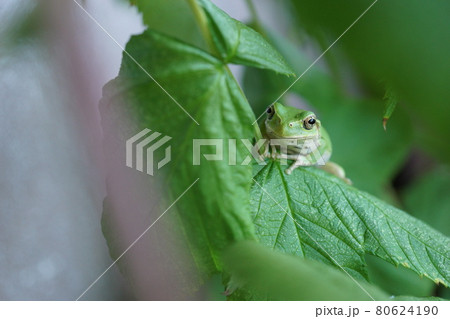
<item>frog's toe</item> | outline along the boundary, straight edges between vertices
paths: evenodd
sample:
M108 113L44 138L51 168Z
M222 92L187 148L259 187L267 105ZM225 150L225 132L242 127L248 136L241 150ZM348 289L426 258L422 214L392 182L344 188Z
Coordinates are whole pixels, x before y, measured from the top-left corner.
M285 173L288 175L289 175L298 167L294 165L291 165L291 166L285 169Z

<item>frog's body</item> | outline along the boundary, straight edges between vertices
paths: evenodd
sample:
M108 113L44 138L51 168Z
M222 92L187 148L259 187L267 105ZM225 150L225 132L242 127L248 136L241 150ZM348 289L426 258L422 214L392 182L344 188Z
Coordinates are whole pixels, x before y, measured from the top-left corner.
M261 131L266 141L262 156L277 159L295 160L285 171L289 174L296 168L300 166L314 166L319 165L325 170L336 175L349 183L349 180L345 178L345 174L342 168L338 165L332 162L328 162L331 156L332 148L331 141L328 134L321 124L313 112L283 105L279 103L276 103L267 109L267 119L261 124ZM269 145L271 148L271 154L269 151Z

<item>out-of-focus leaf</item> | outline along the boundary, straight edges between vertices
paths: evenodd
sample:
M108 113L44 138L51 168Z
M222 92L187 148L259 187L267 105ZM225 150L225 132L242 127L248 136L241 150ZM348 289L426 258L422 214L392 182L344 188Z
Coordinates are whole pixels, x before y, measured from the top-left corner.
M449 195L450 185L450 171L446 168L442 167L428 173L416 181L403 192L402 196L405 207L412 215L420 219L440 231L445 235L450 236L450 199Z
M287 255L272 250L254 242L241 242L230 247L226 252L224 260L225 268L231 275L231 283L233 287L248 290L255 300L371 300L371 296L376 300L388 300L388 295L376 287L362 281L357 283L344 273L318 262ZM240 299L232 295L230 299Z
M379 1L335 44L345 51L355 67L368 78L379 84L381 80L389 82L404 104L413 120L417 139L422 147L444 161L450 162L450 149L445 137L450 136L450 113L448 105L450 100L450 91L447 86L450 75L450 65L447 60L450 55L450 21L447 16L450 11L450 1L399 0L397 1ZM319 30L329 35L330 43L336 39L372 4L373 0L357 0L345 1L323 0L292 0L300 24L313 35Z
M434 296L427 297L423 297L405 296L397 296L393 298L390 300L395 301L445 301L447 300L437 297L432 297Z
M270 71L252 68L246 68L243 75L243 87L250 104L256 115L258 117L265 113L267 108L281 93L289 85L284 76L275 74Z
M210 279L206 285L204 291L205 299L209 301L225 301L226 297L224 293L224 288L221 277L220 275L215 275L210 278Z
M203 51L151 30L148 30L141 35L132 37L126 48L127 52L147 70L172 97L182 105L185 109L199 124L195 123L128 55L124 54L119 76L105 86L101 107L103 119L118 122L114 132L106 132L106 138L111 134L119 133L118 139L122 141L125 148L125 141L145 128L150 129L171 137L172 161L161 170L157 171L163 184L167 184L167 206L198 178L200 179L171 210L171 215L178 213L182 229L174 230L187 236L193 258L203 274L209 274L221 269L219 257L222 249L235 240L254 238L254 229L249 212L249 193L251 181L251 167L238 165L232 166L226 161L206 161L202 158L200 166L193 165L193 139L222 139L227 143L228 139L252 138L254 116L238 85L222 62ZM236 152L239 160L248 155L244 145L238 143ZM213 146L202 148L202 153L216 153ZM228 158L229 154L227 144L224 148L224 158ZM164 146L158 154L164 159Z
M450 239L422 222L368 194L358 190L333 176L317 168L298 168L290 175L286 175L278 162L271 162L257 172L251 194L251 208L257 235L263 244L287 253L321 261L334 266L340 265L351 275L359 279L367 278L367 266L363 255L370 254L379 257L395 265L401 265L410 269L435 281L449 285L450 281Z
M445 299L450 300L450 288L445 288L441 294L440 295L441 297Z
M373 256L367 255L366 259L368 266L369 277L370 281L387 292L392 295L402 295L421 296L423 297L431 295L436 286L432 281L427 278L417 276L412 270L401 267L396 267L391 264Z
M202 37L200 30L197 24L193 13L187 1L185 0L129 0L131 4L135 5L142 14L144 24L148 26L152 29L176 38L183 41L203 49L207 48L206 44Z
M398 101L397 95L395 93L392 88L392 87L388 86L386 90L384 98L385 102L385 108L383 112L383 122L382 120L384 130L386 130L387 121L389 120L393 113L397 105Z
M208 0L199 0L203 7L207 16L213 41L224 62L244 65L271 70L286 75L293 75L293 71L280 54L257 32L239 21L233 19Z

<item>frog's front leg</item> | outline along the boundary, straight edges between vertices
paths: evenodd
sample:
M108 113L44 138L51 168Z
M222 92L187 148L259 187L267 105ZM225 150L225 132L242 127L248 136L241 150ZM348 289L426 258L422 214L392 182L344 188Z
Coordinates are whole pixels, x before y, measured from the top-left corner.
M273 159L282 159L293 160L297 160L300 155L296 154L285 154L274 152L272 152L271 157Z
M312 166L313 164L311 160L311 156L309 155L305 156L300 154L292 154L276 153L272 153L271 155L272 159L279 159L294 160L294 161L285 171L286 174L290 175L295 168L302 166Z
M275 154L278 154L277 150L276 145L272 144L269 142L271 150L271 152L269 156L270 157L273 159L275 159L277 155Z
M308 156L296 155L292 155L295 156L295 160L285 171L286 174L289 175L298 167L303 166L309 166L313 165L309 159L308 161Z

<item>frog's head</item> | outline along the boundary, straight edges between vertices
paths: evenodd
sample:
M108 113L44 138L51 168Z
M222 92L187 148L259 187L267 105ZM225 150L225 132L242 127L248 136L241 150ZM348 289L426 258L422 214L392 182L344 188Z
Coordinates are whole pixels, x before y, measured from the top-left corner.
M320 122L316 117L314 113L310 111L298 109L293 107L283 105L279 103L275 103L267 109L267 116L265 123L267 134L272 138L318 138L320 137Z

